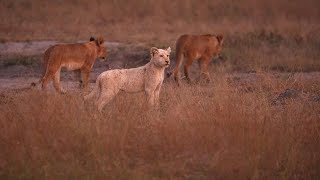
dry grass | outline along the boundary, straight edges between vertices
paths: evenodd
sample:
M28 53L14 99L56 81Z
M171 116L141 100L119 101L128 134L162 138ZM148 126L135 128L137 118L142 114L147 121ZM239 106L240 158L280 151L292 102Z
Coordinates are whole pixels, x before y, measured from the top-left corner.
M265 1L243 0L245 1L221 0L214 1L178 0L173 2L168 0L159 1L149 0L133 0L129 2L125 0L114 1L110 0L103 1L99 0L90 1L90 2L83 0L63 1L22 0L18 1L2 0L0 6L0 14L2 18L0 36L2 40L32 40L37 39L72 40L87 39L91 35L100 34L107 37L112 41L131 42L145 42L150 41L159 42L170 42L183 33L211 33L222 32L225 34L235 35L239 33L253 32L256 30L263 30L275 32L288 36L300 36L305 37L312 33L319 32L319 22L320 14L318 10L319 2L316 0L308 0L304 1L298 0L290 1L286 0L282 1L273 0Z
M204 86L198 85L184 86L179 89L168 81L161 92L161 110L145 112L143 108L143 94L122 94L104 109L103 114L99 115L91 102L84 102L80 94L75 92L64 95L31 91L2 95L0 103L0 143L1 148L0 159L0 177L6 179L162 179L264 179L315 179L319 177L320 124L319 119L320 104L307 98L312 93L319 93L319 89L314 90L310 84L293 80L273 78L270 74L261 72L256 75L260 80L253 86L251 91L246 91L226 74L220 71L213 74L213 84ZM272 105L272 99L284 89L293 87L304 89L304 93L297 99L287 99L284 105Z

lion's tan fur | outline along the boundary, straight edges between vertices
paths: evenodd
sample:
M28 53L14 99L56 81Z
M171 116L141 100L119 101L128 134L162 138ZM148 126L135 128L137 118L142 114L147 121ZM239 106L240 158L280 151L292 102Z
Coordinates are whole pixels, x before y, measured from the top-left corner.
M92 69L94 63L97 58L106 58L106 47L103 45L104 41L102 38L95 39L91 37L90 42L83 43L69 44L61 44L55 45L47 49L45 52L43 61L45 69L45 72L43 76L40 81L42 84L42 88L46 90L49 81L53 80L54 86L57 91L61 93L65 92L60 84L60 74L61 68L65 68L70 71L71 70L80 70L82 75L83 88L88 85L89 75Z
M184 72L188 82L190 82L189 69L194 60L198 60L201 72L205 77L209 80L208 66L211 59L215 56L219 55L222 49L223 41L223 35L212 35L208 34L206 35L183 35L179 37L176 43L176 65L173 71L175 80L180 84L180 68L183 62L183 59L185 59Z
M145 92L149 106L158 105L159 101L159 95L161 87L163 82L164 76L164 72L165 68L169 66L170 61L169 56L171 49L169 48L165 50L152 47L150 52L151 54L151 58L150 62L143 66L137 68L127 69L119 69L106 71L99 75L96 81L96 84L94 89L89 95L85 96L85 100L92 98L95 96L97 96L96 104L100 112L105 105L113 99L120 91L131 92L131 93L138 92Z

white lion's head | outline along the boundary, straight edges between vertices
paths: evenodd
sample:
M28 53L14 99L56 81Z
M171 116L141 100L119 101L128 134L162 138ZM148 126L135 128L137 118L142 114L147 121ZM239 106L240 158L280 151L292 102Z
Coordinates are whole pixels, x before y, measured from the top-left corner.
M155 47L153 47L150 49L151 57L151 62L153 62L156 66L161 67L169 67L170 63L170 59L169 57L171 50L171 48L169 47L166 49L159 49Z

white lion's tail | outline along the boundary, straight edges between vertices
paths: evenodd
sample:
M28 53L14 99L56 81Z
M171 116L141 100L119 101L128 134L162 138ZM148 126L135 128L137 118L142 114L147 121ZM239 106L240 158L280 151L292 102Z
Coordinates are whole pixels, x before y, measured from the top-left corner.
M96 81L95 87L94 88L88 95L84 96L84 100L88 100L93 98L94 97L98 95L99 97L100 93L100 81L99 76Z

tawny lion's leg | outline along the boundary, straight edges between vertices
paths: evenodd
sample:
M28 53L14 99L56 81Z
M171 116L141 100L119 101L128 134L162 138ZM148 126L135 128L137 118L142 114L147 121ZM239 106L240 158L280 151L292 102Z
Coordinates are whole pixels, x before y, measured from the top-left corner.
M174 78L178 85L180 85L180 69L181 68L177 67L175 68L173 74L174 72Z
M201 80L201 59L200 59L196 62L198 62L200 73L200 75L197 77L196 82L199 82Z
M46 90L49 82L53 77L53 73L49 72L47 72L44 76L41 81L42 83L42 90Z
M79 88L83 87L82 86L82 82L83 83L81 70L79 69L80 70L76 70L75 73L76 78L79 78Z
M209 60L210 59L207 58L203 59L200 63L200 77L202 76L208 81L206 82L210 82L210 78L208 70Z
M190 82L191 84L191 80L189 75L189 71L190 67L192 64L192 59L187 59L187 60L184 66L184 71L186 78L189 84Z
M61 68L59 68L55 74L54 77L54 86L56 90L60 93L66 93L66 91L61 87L60 80L60 74Z
M174 78L178 85L179 87L180 83L180 78L181 80L180 74L180 70L181 66L183 63L184 57L185 59L184 55L183 48L179 48L177 45L176 50L176 65L174 69Z
M51 65L47 63L47 69L45 74L43 78L42 79L42 89L44 90L46 89L49 82L49 81L53 79L56 73L60 68L61 67L57 66Z
M90 71L82 70L81 70L82 82L82 88L86 89L88 87L89 79Z

